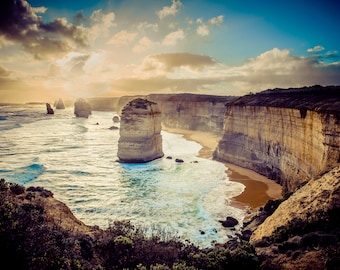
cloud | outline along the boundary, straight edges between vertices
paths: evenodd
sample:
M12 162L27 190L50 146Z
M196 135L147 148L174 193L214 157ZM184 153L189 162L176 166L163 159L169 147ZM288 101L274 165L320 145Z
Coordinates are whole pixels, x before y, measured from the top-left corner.
M156 43L147 37L142 37L138 42L133 48L133 52L140 53L140 52L144 52L151 48L151 47Z
M208 56L185 53L177 53L150 55L145 58L141 65L132 72L130 77L122 78L114 81L114 88L119 86L123 90L134 92L133 86L138 86L139 90L147 91L147 86L150 86L148 93L155 92L190 92L190 91L208 94L223 95L242 95L251 91L255 92L278 87L284 88L308 86L317 84L326 85L336 85L340 84L340 62L328 64L319 61L313 57L309 58L296 56L291 54L290 50L274 48L273 49L262 53L256 57L250 59L241 65L231 67L219 62Z
M319 45L317 46L315 46L312 48L307 49L307 52L310 53L314 53L323 51L325 48L323 46Z
M208 36L210 33L210 26L217 26L223 23L224 19L224 17L225 16L221 15L219 16L210 18L206 24L203 20L204 19L199 18L195 21L198 25L197 30L196 28L196 33L200 36L205 37L203 36Z
M214 59L208 56L203 55L199 55L187 53L168 53L170 54L165 54L151 55L146 58L143 63L141 69L142 71L153 72L157 70L163 70L167 72L172 72L175 68L179 68L183 67L188 68L191 70L198 71L204 69L205 67L212 66L216 65L217 63Z
M0 77L8 77L9 76L11 72L1 65L0 66Z
M162 43L163 45L168 46L174 45L178 42L176 41L183 40L185 38L185 34L182 28L178 30L170 33L163 39Z
M98 9L100 10L96 10L91 14L90 18L90 22L91 26L89 30L89 34L88 34L92 41L93 41L100 37L101 36L109 36L109 29L114 26L115 14L114 12L103 13L102 9Z
M1 36L11 41L19 42L25 49L39 59L48 57L54 55L59 55L69 51L79 46L86 46L88 43L87 33L83 27L78 26L68 23L65 18L59 18L47 24L43 22L41 17L36 14L36 12L42 13L45 10L43 8L33 9L26 0L9 0L0 2L0 36Z
M181 1L177 0L172 0L172 5L170 6L165 6L160 10L156 12L156 13L160 19L162 19L169 16L173 16L177 14L179 10L179 9L182 5Z
M210 32L209 29L209 27L205 24L201 24L203 25L198 26L196 31L198 35L204 37L204 36L208 36Z
M43 7L32 7L33 12L36 13L44 14L48 9L47 8L42 6Z
M155 23L144 22L146 21L142 22L137 25L137 29L141 31L145 31L152 30L154 32L158 32L158 25L159 24Z
M219 24L223 23L224 19L224 16L223 15L219 15L221 16L214 17L208 20L208 23L211 25L221 25Z
M124 45L128 44L134 40L137 35L137 33L132 32L128 32L125 30L123 30L117 33L113 36L111 38L107 43L108 44L110 44L118 46Z

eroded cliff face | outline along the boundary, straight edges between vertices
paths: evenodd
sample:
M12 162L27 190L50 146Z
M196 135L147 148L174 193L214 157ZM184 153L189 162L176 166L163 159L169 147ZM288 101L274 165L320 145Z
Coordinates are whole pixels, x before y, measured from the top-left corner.
M281 203L274 213L265 220L253 233L250 240L252 242L263 239L265 237L270 237L275 233L278 228L282 228L294 225L294 223L300 222L300 224L304 224L320 222L324 221L324 223L329 222L326 217L330 212L338 210L340 207L340 166L337 166L329 172L325 174L319 179L309 181L307 184L299 189L285 201Z
M124 107L121 114L120 131L120 138L118 144L118 157L120 162L136 163L137 162L147 162L159 158L163 156L162 147L161 124L161 113L157 104L148 100L139 98L131 101Z
M85 100L81 98L80 98L76 100L74 104L74 114L78 117L87 118L92 114L92 110L90 104Z
M225 105L236 99L236 97L203 95L187 94L178 94L176 95L148 95L149 99L158 103L162 112L162 123L167 127L203 131L222 134L225 110Z
M293 191L302 183L316 178L327 169L340 161L340 120L339 113L335 110L328 110L312 107L308 108L299 106L288 102L293 100L299 104L303 104L303 100L292 94L285 98L269 95L269 99L266 95L245 98L226 106L223 136L214 154L216 159L232 163L258 172L281 183L286 191ZM269 103L276 98L280 99L275 103ZM335 109L337 104L332 103ZM268 98L268 102L262 101Z

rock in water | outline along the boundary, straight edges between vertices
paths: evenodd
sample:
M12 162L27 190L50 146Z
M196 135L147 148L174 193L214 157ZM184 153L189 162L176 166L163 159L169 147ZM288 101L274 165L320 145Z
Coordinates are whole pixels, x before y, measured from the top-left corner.
M162 149L161 122L161 113L157 103L144 99L137 98L131 101L123 108L121 117L120 130L120 138L118 144L118 157L120 162L129 163L141 163L150 161L161 157L164 155Z
M78 117L88 118L89 115L91 115L91 107L88 102L87 103L84 99L80 98L79 100L78 98L74 104L74 114Z
M119 123L120 121L120 120L119 116L115 115L115 117L114 115L112 119L114 123Z
M58 109L65 109L65 105L63 100L60 98L59 99L55 104L55 108Z
M48 103L46 103L47 114L54 114L54 112L50 104Z

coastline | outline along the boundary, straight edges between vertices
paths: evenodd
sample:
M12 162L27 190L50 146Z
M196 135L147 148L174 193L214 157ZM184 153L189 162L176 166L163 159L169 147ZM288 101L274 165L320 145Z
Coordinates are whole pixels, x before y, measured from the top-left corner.
M232 205L239 208L249 208L252 210L256 209L264 205L269 199L278 199L282 198L281 191L282 193L282 187L274 181L251 170L229 163L224 163L226 167L226 172L230 180L243 184L245 187L244 191L239 195L233 198ZM217 146L220 139L219 136L208 132L187 130L185 129L171 128L163 126L163 131L182 135L185 139L197 142L202 145L202 149L199 152L199 157L211 159L213 152Z

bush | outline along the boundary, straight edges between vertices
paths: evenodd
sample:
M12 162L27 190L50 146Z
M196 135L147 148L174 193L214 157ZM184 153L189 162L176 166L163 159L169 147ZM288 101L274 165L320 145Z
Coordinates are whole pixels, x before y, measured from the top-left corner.
M10 183L10 188L11 192L12 192L17 195L23 194L25 191L25 187L15 183Z

